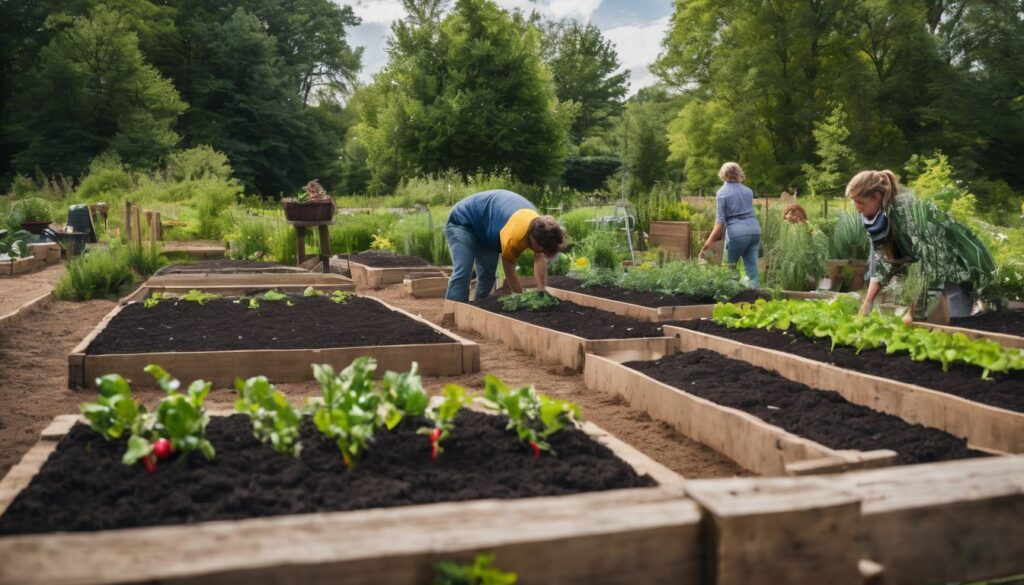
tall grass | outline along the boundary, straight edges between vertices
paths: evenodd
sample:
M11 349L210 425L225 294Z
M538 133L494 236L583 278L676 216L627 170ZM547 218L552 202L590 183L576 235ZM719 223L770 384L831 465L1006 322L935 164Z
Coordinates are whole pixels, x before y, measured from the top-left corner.
M54 289L55 296L63 300L80 301L105 298L116 298L122 294L137 281L137 276L132 267L133 262L131 250L126 246L118 246L108 249L94 249L68 263L67 268L58 281Z

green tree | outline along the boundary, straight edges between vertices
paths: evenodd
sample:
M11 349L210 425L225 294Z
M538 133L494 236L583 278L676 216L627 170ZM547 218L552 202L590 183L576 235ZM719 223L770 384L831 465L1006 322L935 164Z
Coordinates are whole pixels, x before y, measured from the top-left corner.
M582 24L573 19L549 24L545 29L544 52L546 61L552 73L558 99L565 102L571 101L580 105L569 134L574 144L579 144L595 129L606 127L611 118L622 111L624 98L628 89L629 71L615 72L621 67L614 44L604 38L600 30L593 24Z
M458 0L450 14L441 19L443 2L404 0L409 17L392 27L393 37L389 42L389 63L368 91L355 134L367 147L372 191L391 190L399 178L455 170L467 176L477 171L496 172L507 170L520 181L535 182L558 176L567 145L568 110L557 102L549 72L540 57L538 30L519 26L491 0Z
M24 169L42 168L45 172L76 176L87 168L90 160L103 151L112 150L127 164L138 167L153 167L180 139L171 127L186 107L170 82L145 61L139 49L137 34L129 29L126 17L100 3L85 16L56 16L47 22L57 32L39 54L39 61L31 72L34 82L26 88L17 107L15 132L27 145L15 158L17 168Z
M642 89L628 101L621 122L620 156L626 163L631 175L632 189L649 192L657 181L680 178L681 174L677 165L669 163L669 148L667 127L679 109L683 100L680 96L672 95L662 86L653 86Z
M846 183L852 175L855 164L855 154L847 143L850 133L847 124L847 116L842 106L836 103L831 112L825 119L815 123L813 133L815 144L815 153L820 161L815 165L808 164L802 165L808 187L814 194L825 196L827 206L827 198L842 194Z

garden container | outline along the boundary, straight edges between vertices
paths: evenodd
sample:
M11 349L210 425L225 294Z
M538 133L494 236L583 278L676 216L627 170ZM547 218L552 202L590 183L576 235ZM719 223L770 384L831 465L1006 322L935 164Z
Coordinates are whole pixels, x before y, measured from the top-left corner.
M333 200L310 200L305 202L293 201L284 201L283 206L286 219L290 221L309 222L330 221L334 215L335 206Z

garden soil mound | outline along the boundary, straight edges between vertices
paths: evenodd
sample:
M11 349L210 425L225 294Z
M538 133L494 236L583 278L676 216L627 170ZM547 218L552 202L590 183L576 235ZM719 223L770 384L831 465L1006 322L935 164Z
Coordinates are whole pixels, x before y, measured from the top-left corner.
M940 363L928 361L918 362L911 359L908 354L886 354L885 349L865 350L858 355L854 348L838 346L830 352L831 340L815 341L797 332L755 329L732 329L719 326L707 320L681 322L677 325L751 345L780 351L867 374L921 386L992 406L1024 413L1024 372L1020 371L1005 374L989 373L990 380L982 380L980 368L963 364L952 364L945 373Z
M336 444L319 434L307 418L302 427L303 450L299 459L277 453L253 438L248 416L213 417L206 431L216 450L216 458L209 462L196 452L183 461L162 460L154 474L145 473L140 465L126 466L121 463L126 441L109 441L80 423L64 438L30 485L21 492L0 520L0 535L66 531L75 532L410 505L495 498L506 499L556 495L656 485L649 476L638 476L631 467L577 429L567 429L552 436L550 442L558 456L543 454L538 458L506 428L507 418L464 411L457 416L455 428L436 462L430 462L428 438L415 432L426 420L404 420L393 432L379 431L371 449L352 471L347 470Z
M1006 334L1020 336L1024 336L1024 311L1007 311L1001 312L985 313L975 316L951 319L950 325L959 327Z
M411 344L450 343L455 341L424 324L389 309L374 300L353 296L344 303L336 303L325 297L298 297L292 297L295 306L287 306L284 301L273 302L260 300L259 309L249 309L246 301L237 304L228 299L211 300L202 305L190 301L166 300L147 310L142 303L130 303L115 317L88 347L88 354L128 354L177 351L188 352L259 349L306 349Z
M660 381L721 405L741 410L788 431L834 449L851 449L863 451L889 449L898 452L898 464L913 464L985 456L967 448L966 441L941 431L906 422L899 418L848 402L836 392L817 390L789 380L775 373L727 358L708 350L675 354L656 361L629 362L625 365Z
M713 304L717 301L710 297L697 297L685 295L668 295L652 291L634 291L615 286L605 286L585 287L581 286L578 280L568 276L553 276L548 279L548 285L553 288L561 289L581 293L612 300L653 308L672 306L684 306ZM752 302L760 298L770 300L770 294L754 289L745 289L728 302Z
M347 260L370 267L381 268L430 266L430 263L422 258L414 256L393 254L387 252L368 251L355 254L350 254Z
M654 337L660 337L664 335L662 330L663 324L637 321L614 313L582 306L564 300L557 305L537 311L524 310L509 312L503 310L497 297L488 297L473 304L483 309L529 323L578 336L587 339L616 339Z

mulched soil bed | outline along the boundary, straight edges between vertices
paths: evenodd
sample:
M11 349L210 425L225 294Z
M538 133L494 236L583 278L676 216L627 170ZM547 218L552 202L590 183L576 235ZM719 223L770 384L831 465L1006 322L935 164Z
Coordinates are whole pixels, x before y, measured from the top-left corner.
M259 309L249 309L247 301L237 304L228 299L212 300L203 305L191 301L167 300L147 309L140 303L129 304L113 319L87 348L87 354L127 354L176 351L189 352L254 349L306 349L407 344L453 343L453 339L439 333L427 325L390 310L376 301L354 296L340 305L324 297L306 298L293 295L294 306L288 307L285 302L260 301Z
M964 440L941 431L906 422L899 418L848 402L835 392L816 390L789 380L776 373L725 357L708 350L697 350L692 352L675 354L656 361L629 362L624 365L660 381L721 405L741 410L788 431L834 449L850 449L863 451L889 449L898 452L898 464L912 464L984 456L981 452L968 449Z
M373 251L366 251L355 254L351 254L347 257L349 261L358 263L369 267L382 268L431 266L431 264L422 258L414 256L393 254L392 253Z
M654 337L663 337L663 324L637 321L614 313L582 306L564 300L556 306L538 311L525 310L512 312L503 311L497 297L488 297L472 304L483 309L529 323L588 339L616 339Z
M296 272L295 267L275 263L246 260L219 259L191 263L171 264L157 271L159 275L188 273L199 271L221 272L230 273L234 271L259 272Z
M1024 311L1006 311L1002 312L985 313L969 317L951 319L950 325L959 327L1006 334L1020 336L1024 336Z
M955 363L945 373L938 362L915 362L906 354L886 354L884 349L862 351L858 356L853 348L838 346L830 352L830 340L815 341L801 334L790 331L751 329L731 329L719 326L707 320L677 322L681 326L755 346L778 350L799 356L868 374L929 388L981 403L1024 413L1024 371L1005 374L990 373L990 380L981 380L981 368Z
M614 286L582 287L578 280L567 276L552 276L547 280L550 287L632 304L653 308L657 308L669 306L684 306L713 304L717 301L710 297L697 297L682 295L667 295L656 292L643 292L633 291ZM760 298L771 300L771 294L755 289L746 289L728 301L731 302L752 302Z
M351 472L346 469L336 444L320 435L307 418L302 427L303 447L300 460L278 454L253 438L248 416L213 417L206 431L218 454L212 463L195 454L183 462L163 461L154 474L146 474L139 465L125 466L120 461L125 448L124 441L107 441L83 424L77 424L61 442L29 486L20 493L0 520L0 535L66 531L73 532L387 507L490 498L507 499L558 495L656 485L648 475L639 476L609 450L574 428L552 435L550 442L558 457L543 455L537 458L505 428L506 418L465 411L458 415L454 431L436 462L429 461L428 438L415 432L426 421L405 419L393 432L379 432L369 453Z

